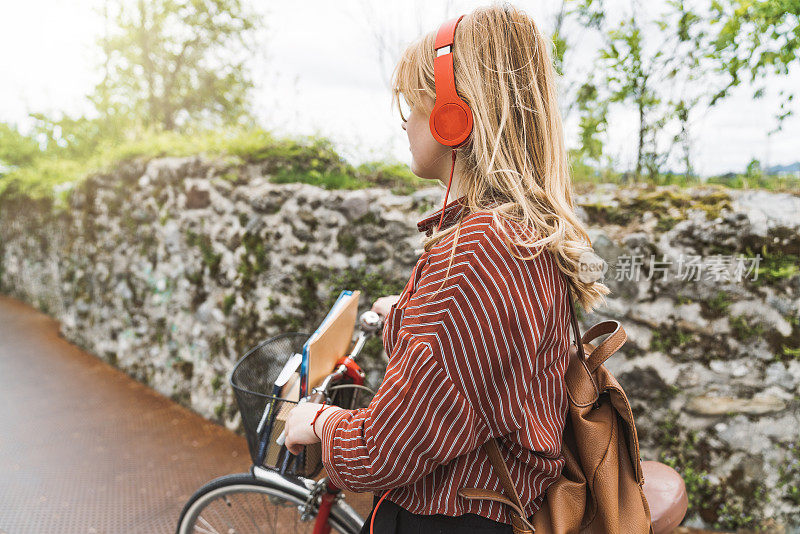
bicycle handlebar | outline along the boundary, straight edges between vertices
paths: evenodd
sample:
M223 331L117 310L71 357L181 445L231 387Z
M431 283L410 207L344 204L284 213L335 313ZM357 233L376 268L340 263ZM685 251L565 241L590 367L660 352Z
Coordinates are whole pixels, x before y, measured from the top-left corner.
M362 313L359 319L359 335L353 348L348 357L354 361L361 351L367 339L381 330L384 324L385 317L382 315L370 310ZM346 368L342 363L322 380L319 386L313 388L310 394L300 399L299 403L307 402L320 403L324 403L328 396L330 386L336 383L345 376ZM286 455L281 472L285 472L289 462L290 458L297 456L287 451L290 453ZM282 431L280 435L276 440L277 444L283 447L285 442L285 431Z

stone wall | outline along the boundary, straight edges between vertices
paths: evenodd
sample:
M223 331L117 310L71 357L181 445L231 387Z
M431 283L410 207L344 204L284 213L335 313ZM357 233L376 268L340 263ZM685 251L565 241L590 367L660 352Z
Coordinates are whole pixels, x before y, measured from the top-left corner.
M362 312L378 297L400 292L422 248L415 222L440 205L441 189L433 188L398 197L385 190L331 191L302 184L273 184L262 168L194 157L127 161L111 174L93 176L74 191L65 207L6 194L0 201L0 291L28 302L61 321L63 336L193 410L235 429L240 421L227 379L234 362L250 347L280 332L314 330L342 288L362 290ZM638 187L620 188L606 185L578 194L578 215L589 223L594 250L609 263L605 281L612 290L606 306L581 319L582 330L609 317L623 322L629 341L606 363L626 390L633 406L644 458L664 461L682 472L691 494L691 513L684 525L797 530L800 505L800 274L800 197L756 191ZM379 384L386 362L379 338L372 338L363 352L370 384ZM759 259L757 279L719 279L728 258ZM660 269L649 272L651 257Z

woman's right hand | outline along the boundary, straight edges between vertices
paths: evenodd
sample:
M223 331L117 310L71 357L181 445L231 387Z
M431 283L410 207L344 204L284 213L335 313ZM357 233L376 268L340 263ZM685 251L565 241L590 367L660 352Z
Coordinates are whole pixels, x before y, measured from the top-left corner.
M371 309L373 311L385 318L393 305L399 301L401 295L391 295L378 298L374 303Z

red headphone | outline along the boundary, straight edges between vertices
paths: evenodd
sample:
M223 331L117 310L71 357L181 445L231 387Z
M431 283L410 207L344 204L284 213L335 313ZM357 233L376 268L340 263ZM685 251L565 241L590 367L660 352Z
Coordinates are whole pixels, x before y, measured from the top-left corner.
M435 41L434 50L437 55L434 60L435 103L430 115L429 124L432 135L441 144L452 147L452 162L450 176L437 231L441 226L453 175L456 157L456 148L464 143L472 132L473 120L472 111L468 104L458 96L455 87L454 63L452 52L456 28L464 14L442 24L438 30ZM445 47L450 47L445 53L438 54Z
M459 97L455 89L454 61L452 51L456 27L464 15L448 21L441 25L437 33L434 46L437 56L434 60L434 73L436 97L435 104L430 116L429 125L434 138L442 144L447 146L456 147L464 143L471 132L473 123L472 112L468 104ZM440 55L438 51L446 47L451 47L446 52Z
M443 207L447 202L456 159L456 148L466 141L472 130L473 120L471 108L456 94L452 52L456 27L464 15L441 24L435 40L434 51L438 53L434 61L434 75L436 96L434 107L431 112L429 123L430 129L435 139L441 144L452 147L452 165ZM370 523L370 533L372 533L377 509L386 496L392 490L387 490L374 506ZM451 47L447 52L439 55L438 51L445 47ZM443 222L444 208L442 210L437 231Z

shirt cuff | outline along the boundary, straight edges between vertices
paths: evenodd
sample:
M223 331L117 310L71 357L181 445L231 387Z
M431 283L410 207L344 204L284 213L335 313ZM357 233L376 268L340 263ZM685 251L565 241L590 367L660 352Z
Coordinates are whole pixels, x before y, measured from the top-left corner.
M351 414L352 410L342 409L334 412L325 419L322 430L321 442L322 454L322 462L333 485L341 489L351 491L344 483L339 475L335 470L333 464L333 446L332 448L334 433L338 423L344 418Z

